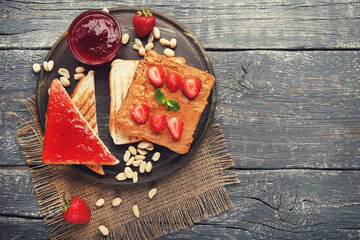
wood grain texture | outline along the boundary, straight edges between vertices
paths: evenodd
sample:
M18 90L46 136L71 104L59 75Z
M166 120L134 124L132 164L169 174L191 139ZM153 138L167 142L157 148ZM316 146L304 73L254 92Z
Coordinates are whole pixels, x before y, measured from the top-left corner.
M268 170L264 171L254 170L250 171L238 170L238 177L242 183L228 186L228 192L234 204L233 208L217 216L211 217L189 228L165 236L161 239L270 239L356 239L360 237L360 188L359 184L360 176L357 171L332 171L310 170ZM15 236L22 235L31 226L32 230L28 233L29 238L34 238L47 236L43 224L33 217L39 215L39 211L33 191L24 190L24 184L30 181L28 171L0 170L1 191L5 192L6 200L1 200L2 209L7 208L6 213L2 212L0 215L7 215L12 217L1 217L0 221L10 227L2 228L5 239L11 239ZM22 202L22 211L18 211L19 206L18 199L29 199ZM19 215L27 219L16 218ZM18 179L12 184L11 179ZM9 179L4 185L4 179ZM38 233L33 229L40 229Z
M189 28L206 48L212 49L309 49L360 48L359 14L360 2L351 0L321 1L261 0L255 1L247 0L243 1L231 0L224 1L206 0L195 1L191 0L177 1L160 0L150 2L150 7L163 12L179 20ZM89 9L101 9L105 7L130 6L142 6L145 1L71 1L67 2L61 1L43 1L38 0L30 2L14 1L6 1L0 4L0 48L50 48L56 40L69 26L71 22L78 14Z
M254 51L244 52L208 52L214 68L217 85L217 102L215 118L223 127L229 150L232 154L237 168L248 169L308 168L323 169L360 169L360 148L359 150L360 132L359 120L360 116L360 51L316 51L312 52ZM26 116L26 106L19 101L35 93L37 75L32 72L31 67L34 62L41 62L47 51L15 50L13 51L0 51L0 59L9 59L0 68L2 75L0 79L0 93L1 129L0 164L4 166L25 165L22 152L17 142L15 124L16 118L8 114L13 111ZM99 128L107 129L108 120L98 118Z
M24 218L8 217L4 217L0 216L0 239L8 240L23 239L37 239L35 240L49 239L48 232L47 234L47 229L43 221L44 220L30 219Z

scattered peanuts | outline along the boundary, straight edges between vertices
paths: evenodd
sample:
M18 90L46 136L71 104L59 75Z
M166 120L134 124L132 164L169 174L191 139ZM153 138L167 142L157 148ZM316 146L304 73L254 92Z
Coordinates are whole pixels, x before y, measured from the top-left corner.
M96 203L96 206L100 207L104 205L104 201L105 202L103 198L99 199L98 199Z
M142 155L136 155L135 158L135 160L145 160L146 158L146 156Z
M130 158L131 154L129 150L126 150L126 151L123 157L123 159L126 163Z
M140 217L140 213L138 205L134 205L133 207L133 211L134 215L138 218Z
M120 172L122 173L117 174L115 178L119 181L122 181L127 179L127 178L124 172Z
M161 46L170 46L170 41L164 38L161 38L160 41L159 40Z
M40 64L36 63L34 64L33 65L33 70L36 74L37 73L41 71L41 67Z
M145 50L145 51L149 51L149 50L153 49L154 45L152 42L147 44L146 43Z
M139 53L140 56L144 56L146 52L144 47L142 46L141 48L140 46Z
M157 189L155 188L154 188L150 190L148 194L149 198L152 199L155 195L157 193Z
M140 165L139 170L140 173L144 173L146 169L146 165L147 165L146 161L142 161Z
M113 198L112 205L115 206L119 206L121 204L122 200L121 198L115 198L114 200Z
M133 163L132 163L134 167L139 167L140 165L143 161L144 160L135 160L137 161L133 161Z
M109 233L108 227L107 229L104 225L100 225L99 227L99 231L105 236L107 236Z
M142 155L146 155L147 153L147 151L139 148L138 147L137 152Z
M49 72L52 71L52 70L54 66L54 62L55 61L51 60L47 63L48 67L48 70Z
M153 29L153 32L152 32L154 36L155 39L159 39L160 37L160 32L159 28L155 26Z
M46 61L43 62L43 67L45 71L49 71L48 66L48 62Z
M81 66L80 66L76 68L75 71L77 73L84 73L85 72L85 68Z
M142 47L143 45L140 39L139 38L135 38L135 43L138 47Z
M128 178L132 178L134 173L130 167L125 167L124 172L125 176Z
M109 13L109 10L107 8L103 8L102 11Z
M70 82L69 79L63 76L61 78L60 76L60 81L63 86L65 87L69 87L70 86Z
M126 166L128 166L132 165L135 159L135 157L133 156L126 162Z
M131 145L128 147L128 151L133 155L136 155L137 153L137 151L135 147Z
M154 40L154 34L151 32L149 35L147 42L150 43L152 43Z
M153 156L152 155L152 160L156 162L157 161L158 161L161 155L160 152L155 152Z
M146 172L148 172L149 173L152 169L152 164L150 161L146 163L146 167L145 168Z
M170 46L171 48L175 48L177 44L177 40L174 38L173 37L170 41Z
M133 180L133 183L137 183L138 181L138 172L134 172L132 180Z
M74 74L74 78L75 80L79 80L84 77L85 77L85 74L83 73L76 73L78 74Z
M133 47L134 50L139 51L140 47L136 44L134 44Z
M130 38L129 36L130 35L126 33L126 35L125 33L122 37L122 44L124 44L124 45L128 43Z
M58 71L58 74L67 78L68 80L70 78L70 74L68 70L64 68L60 68Z
M167 47L164 51L164 55L167 57L174 57L175 56L175 52L172 50L168 48Z

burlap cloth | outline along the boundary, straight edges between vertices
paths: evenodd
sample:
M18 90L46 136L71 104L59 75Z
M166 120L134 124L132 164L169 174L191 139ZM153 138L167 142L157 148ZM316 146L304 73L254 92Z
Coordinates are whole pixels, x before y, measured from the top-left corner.
M234 165L231 156L227 150L225 140L221 128L218 124L213 124L200 148L196 152L186 163L184 167L172 174L155 182L125 186L98 183L78 174L77 170L70 166L62 165L46 165L41 162L42 144L43 136L38 121L34 99L25 101L29 109L31 117L20 122L18 131L19 141L24 150L27 162L31 165L30 169L32 180L44 220L52 239L95 239L104 238L98 228L100 224L106 226L110 230L109 239L154 239L173 231L185 228L208 217L218 214L230 208L233 205L226 192L225 185L238 182L235 172L229 168ZM62 197L63 192L68 196L78 197L84 200L88 204L92 214L90 222L83 225L72 225L63 220L61 213L63 204ZM140 218L135 217L132 210L134 204L138 204L140 211ZM149 199L148 192L153 187L157 187L157 193L153 199ZM121 206L113 207L112 200L119 196L122 200ZM95 202L100 198L105 198L105 204L101 207L96 207Z

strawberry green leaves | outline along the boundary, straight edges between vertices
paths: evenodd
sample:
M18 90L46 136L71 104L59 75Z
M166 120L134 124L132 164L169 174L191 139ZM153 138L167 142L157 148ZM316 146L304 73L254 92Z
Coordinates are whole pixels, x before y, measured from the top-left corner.
M162 105L166 103L166 109L169 110L175 111L175 112L180 110L180 106L178 102L175 100L171 99L167 99L164 93L162 93L160 89L156 89L155 92L155 98L157 102L161 105Z

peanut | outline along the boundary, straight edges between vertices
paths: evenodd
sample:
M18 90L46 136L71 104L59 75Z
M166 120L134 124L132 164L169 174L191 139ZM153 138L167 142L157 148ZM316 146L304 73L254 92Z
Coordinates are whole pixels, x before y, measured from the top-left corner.
M131 145L128 147L128 152L129 150L132 155L136 155L137 153L137 151L135 147Z
M135 38L135 43L138 47L142 47L143 45L140 39L139 38Z
M177 40L174 38L173 37L170 41L170 46L171 48L175 48L177 44Z
M85 68L81 66L80 66L76 68L75 71L77 73L84 73L85 72Z
M65 87L69 87L70 86L70 82L68 78L64 77L60 77L60 81L63 86Z
M152 42L147 44L146 43L145 50L145 51L149 51L149 50L153 49L154 45Z
M122 200L121 198L115 198L114 200L113 198L112 205L115 206L119 206L121 204Z
M40 64L36 63L34 64L33 65L33 70L36 74L37 73L41 71L41 67Z
M49 72L52 71L52 70L54 66L54 62L55 61L51 60L47 63L48 67L48 70Z
M167 57L174 57L175 56L175 52L172 50L168 48L167 47L164 51L164 55Z
M154 188L150 190L148 194L149 198L152 199L155 195L157 193L157 189L155 188Z
M124 172L125 176L128 178L132 178L133 177L133 173L134 173L130 167L125 167Z
M74 74L74 78L75 80L79 80L84 77L85 77L85 74L83 73L76 73L78 74Z
M149 173L152 169L152 164L150 161L146 163L146 167L145 168L146 172L148 172Z
M144 173L146 169L146 165L147 165L146 161L142 161L140 165L139 170L140 173Z
M153 29L153 32L152 33L154 34L154 38L157 39L161 38L160 37L160 32L159 28L155 26Z
M140 47L136 44L134 44L133 47L134 50L139 51Z
M160 45L163 46L169 46L170 45L170 41L164 38L161 38L160 41Z
M151 43L154 41L154 34L152 32L149 34L148 41L146 42Z
M137 160L133 162L133 166L135 167L139 167L140 165L143 161L144 160Z
M140 155L146 155L147 153L147 151L139 148L137 150Z
M70 74L68 70L64 68L60 68L58 71L58 74L67 78L68 80L70 78Z
M136 217L139 218L140 214L140 213L138 205L134 205L133 208L133 212Z
M49 71L48 66L48 62L46 61L43 62L43 67L45 71Z
M158 161L161 155L160 152L155 152L153 156L152 155L152 160L156 162L157 161Z
M142 155L136 155L135 158L135 160L145 160L146 158L146 156Z
M105 236L107 236L109 233L108 227L107 229L104 225L100 225L99 227L99 231Z
M135 159L133 155L126 163L126 166L128 166L132 165Z
M105 202L103 198L99 199L98 199L96 203L96 206L100 207L104 205L104 201Z
M144 56L146 52L144 47L142 46L141 48L140 46L139 53L140 56Z
M137 183L138 181L138 172L134 172L132 180L133 180L133 183Z
M122 38L122 44L124 44L124 45L128 43L129 39L130 39L129 34L127 34L127 33L123 35Z
M115 178L119 181L122 181L127 179L127 177L126 177L124 172L117 174Z
M123 159L126 163L130 158L131 154L129 150L126 150L126 151L123 157Z

